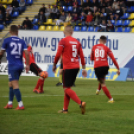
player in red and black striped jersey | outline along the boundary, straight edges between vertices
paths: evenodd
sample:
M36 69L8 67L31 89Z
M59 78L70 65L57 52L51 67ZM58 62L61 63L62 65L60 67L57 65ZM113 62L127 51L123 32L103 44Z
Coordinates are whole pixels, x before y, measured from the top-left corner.
M112 103L114 102L112 97L106 86L105 81L105 77L108 73L109 67L107 57L108 59L108 55L111 58L114 64L118 70L117 73L119 76L120 72L119 66L112 52L108 47L104 45L106 43L107 39L105 36L101 36L99 42L100 40L100 44L98 44L94 46L93 47L91 53L91 60L94 61L94 67L95 73L98 79L99 83L98 90L97 88L96 95L98 95L101 89L102 88L104 92L109 99L110 100L107 102Z
M27 49L29 53L30 63L29 61L30 67L30 71L34 73L36 76L40 76L40 77L41 78L39 78L34 90L33 91L33 92L38 93L44 93L43 89L45 78L44 78L39 75L41 75L41 72L43 72L41 68L36 64L34 56L32 51L32 47L29 45L27 45ZM23 58L25 59L25 54L23 54Z
M63 113L68 113L68 108L70 100L71 99L77 103L81 108L81 111L83 115L85 112L85 107L86 103L81 101L74 91L71 88L71 87L74 83L76 79L76 77L78 73L80 65L79 64L79 57L81 58L81 62L83 70L82 73L85 78L87 75L87 73L85 69L85 63L83 51L80 43L74 38L72 36L73 31L71 26L66 26L64 32L65 38L61 39L59 43L57 52L55 58L53 68L54 73L56 69L56 65L61 56L62 56L63 60L63 79L64 97L64 104L63 109L58 112Z

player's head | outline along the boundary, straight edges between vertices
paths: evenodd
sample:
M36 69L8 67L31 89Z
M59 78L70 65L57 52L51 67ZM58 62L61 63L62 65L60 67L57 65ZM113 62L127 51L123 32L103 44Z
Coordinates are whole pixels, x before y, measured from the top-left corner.
M74 33L73 32L72 26L69 25L65 27L64 32L65 38L66 36L70 36Z
M103 35L99 38L101 39L99 40L101 44L105 44L107 41L107 37Z
M15 35L18 36L18 27L15 25L11 25L10 29L10 33L11 35Z

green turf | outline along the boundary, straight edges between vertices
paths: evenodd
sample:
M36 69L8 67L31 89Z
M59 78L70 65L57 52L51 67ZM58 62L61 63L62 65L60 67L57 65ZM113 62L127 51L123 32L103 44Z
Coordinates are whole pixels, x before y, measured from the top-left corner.
M113 96L115 103L113 104L107 104L108 98L102 93L98 96L94 95L97 88L97 81L77 79L76 83L76 87L73 88L82 100L87 102L87 110L85 115L81 115L79 107L75 102L71 101L69 108L69 114L63 115L65 114L58 114L57 111L62 109L63 103L63 91L62 87L57 87L54 85L58 82L58 78L50 78L46 79L44 87L45 93L40 95L38 94L34 94L32 91L37 81L38 77L21 77L20 82L20 88L22 95L23 100L25 107L25 111L7 110L2 108L7 104L8 98L8 91L7 80L8 80L7 76L0 76L0 134L134 134L134 82L107 82L107 86ZM17 105L16 99L14 99L14 109Z

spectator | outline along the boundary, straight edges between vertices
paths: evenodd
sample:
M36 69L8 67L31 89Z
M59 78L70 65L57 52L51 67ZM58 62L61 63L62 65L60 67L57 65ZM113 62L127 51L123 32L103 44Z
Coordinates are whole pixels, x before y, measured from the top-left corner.
M93 17L92 12L88 12L88 15L86 17L86 24L88 25L92 25L93 23Z
M18 25L18 29L23 29L21 25Z
M112 21L108 20L108 23L106 28L107 32L114 32L114 25L110 22Z
M39 9L39 12L43 11L41 12L46 13L46 9L45 4L42 4L42 8Z
M106 21L107 19L107 17L102 14L104 13L101 13L100 15L101 23L103 19L104 20Z
M76 6L78 5L74 5L73 8L73 15L77 13L78 15L80 12L80 11L78 7Z
M46 23L46 18L43 12L44 11L40 11L38 15L38 19L39 25L42 25L45 21Z
M15 11L19 11L19 7L18 9L19 5L19 2L17 0L13 0L12 2L13 12Z
M30 18L26 17L22 24L22 28L25 29L32 29L32 22L28 19Z
M1 10L0 11L0 24L3 24L4 17Z
M86 0L86 2L84 2L82 6L85 14L88 14L91 4L90 0Z
M5 12L6 12L5 8L1 3L0 6L1 13L3 16L4 18L5 16Z
M77 0L74 0L73 4L74 5L72 6L77 5L78 8L79 4L78 4Z
M26 5L25 0L20 0L19 7L19 9L20 13L24 12L26 8Z
M102 20L102 24L101 22L99 31L102 32L106 32L106 24L105 20Z
M66 18L64 26L70 25L72 20L71 12L70 14L69 12Z
M46 21L48 19L50 15L52 10L51 9L49 4L47 9L46 7L46 14L45 12Z
M64 6L65 4L64 0L57 0L56 5L59 6L57 5Z
M123 14L122 10L119 5L118 7L115 11L115 20L118 20Z
M66 18L65 13L63 11L60 17L56 22L56 25L60 25L60 23L64 23Z
M51 17L52 19L56 19L57 17L58 10L56 6L57 5L54 5L51 12Z
M81 23L83 27L85 24L85 20L86 20L84 12L82 12L80 17L80 21L79 19L76 23L77 26L80 22Z
M79 14L75 13L72 19L72 22L71 23L74 28L75 24L76 23L77 23L79 19L78 16L78 15Z
M124 1L120 1L120 4L119 4L124 14L126 11L126 6Z
M12 11L13 9L11 5L8 5L7 10L6 8L6 13L9 12L7 13L12 14Z
M5 24L8 25L11 21L11 16L9 12L6 13Z
M114 1L112 5L112 7L115 11L116 10L119 4L119 2L115 0Z
M98 10L95 14L94 19L94 25L99 25L101 21L100 18L100 12Z
M61 5L60 8L57 13L57 17L59 20L60 15L61 17L62 12L64 12L63 7Z
M114 17L113 14L114 12L111 5L109 4L107 8L106 9L107 17L111 19L112 21Z
M104 0L100 0L98 4L100 9L101 12L102 10L102 9L106 7L106 4Z
M93 12L95 13L97 11L97 7L99 7L99 4L97 0L93 0L93 3L91 3L91 7L90 8L92 11Z
M72 6L72 5L71 1L67 0L65 0L64 6L69 7L67 6Z

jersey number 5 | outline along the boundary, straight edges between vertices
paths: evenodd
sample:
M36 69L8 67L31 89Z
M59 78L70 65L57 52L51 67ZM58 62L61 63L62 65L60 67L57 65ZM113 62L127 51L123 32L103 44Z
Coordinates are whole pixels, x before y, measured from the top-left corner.
M77 50L76 45L72 45L72 57L76 57L77 55Z
M18 55L16 54L21 55L21 50L22 44L20 43L17 44L13 42L9 45L14 48L12 49L11 54L14 55Z
M102 48L101 50L97 49L95 51L95 57L97 58L102 57L100 58L104 58L105 54L105 52Z

